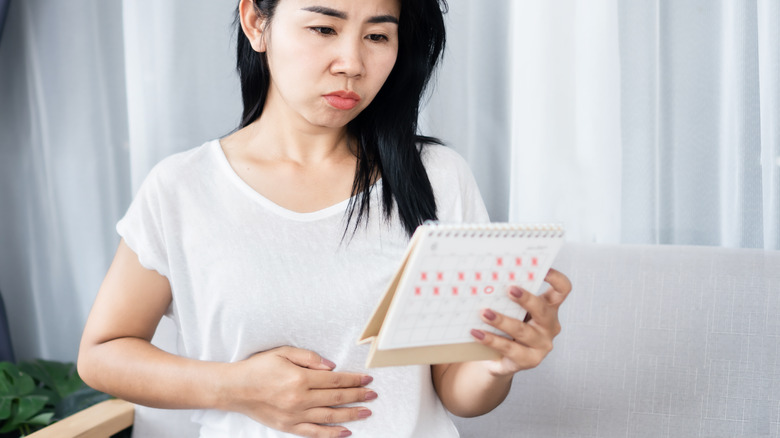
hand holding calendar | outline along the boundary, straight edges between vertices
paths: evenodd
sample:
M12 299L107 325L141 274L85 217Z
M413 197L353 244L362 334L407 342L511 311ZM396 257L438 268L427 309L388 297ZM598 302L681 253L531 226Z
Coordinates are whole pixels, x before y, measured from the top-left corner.
M472 335L482 344L490 347L499 353L502 360L487 365L489 371L495 375L511 375L521 370L536 367L552 349L552 339L560 333L561 327L557 317L558 309L571 291L572 285L567 276L551 268L544 280L552 286L540 296L536 296L516 287L511 287L509 295L517 304L528 311L527 323L486 309L480 314L484 322L511 336L512 340L478 330L472 330Z
M510 297L510 287L518 287L534 293L539 289L563 241L564 232L560 226L503 224L457 225L426 224L418 228L411 240L402 264L364 331L360 342L373 341L367 366L380 366L454 362L502 357L499 347L512 340L508 334L520 326L526 313L518 299L532 307L527 310L535 317L544 319L543 306L536 305L538 297ZM527 334L533 336L533 325L528 325ZM545 293L544 299L558 299ZM554 274L549 280L556 282Z

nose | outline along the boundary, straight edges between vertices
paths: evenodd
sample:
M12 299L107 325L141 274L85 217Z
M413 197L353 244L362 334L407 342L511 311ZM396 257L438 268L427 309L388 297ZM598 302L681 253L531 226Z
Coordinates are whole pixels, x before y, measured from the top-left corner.
M348 77L358 77L364 75L365 71L363 47L363 43L361 38L342 38L337 45L332 64L330 69L332 74L339 75L344 75Z

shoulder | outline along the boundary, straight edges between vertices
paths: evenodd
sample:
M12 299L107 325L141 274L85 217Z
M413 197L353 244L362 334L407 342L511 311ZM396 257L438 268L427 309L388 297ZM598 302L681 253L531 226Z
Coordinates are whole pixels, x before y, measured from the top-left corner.
M463 187L473 184L474 179L469 166L465 159L456 151L448 147L442 145L429 143L421 146L421 158L431 183L434 188L438 187Z
M448 147L439 144L431 143L425 143L420 146L421 150L421 158L425 167L427 172L454 172L459 173L466 172L470 173L468 165L464 158L456 151Z
M158 162L151 170L144 184L153 184L168 187L182 186L190 183L194 180L202 180L207 169L211 167L216 156L214 148L219 147L219 140L211 140L201 145L181 152L170 155Z
M421 146L421 158L435 195L439 220L447 222L487 222L487 214L475 179L466 160L453 149L437 144L428 143Z

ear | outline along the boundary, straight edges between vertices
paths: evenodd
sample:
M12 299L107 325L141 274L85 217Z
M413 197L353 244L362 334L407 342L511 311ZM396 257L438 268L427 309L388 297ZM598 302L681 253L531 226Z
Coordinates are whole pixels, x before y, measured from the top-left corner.
M254 0L241 0L239 4L239 13L241 26L244 33L250 42L251 45L254 50L261 53L266 51L266 47L264 31L265 23L265 18L260 16L255 9Z

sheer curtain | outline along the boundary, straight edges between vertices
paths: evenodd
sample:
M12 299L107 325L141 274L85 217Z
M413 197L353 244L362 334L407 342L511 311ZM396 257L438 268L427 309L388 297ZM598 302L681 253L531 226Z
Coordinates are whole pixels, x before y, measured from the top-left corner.
M137 189L153 165L168 155L194 147L209 139L224 136L239 124L241 112L240 86L235 71L235 49L232 24L236 1L201 2L195 7L180 1L123 0L124 54L126 64L131 178L133 191Z
M495 15L507 17L489 24L511 28L509 51L482 58L511 58L506 83L487 82L486 87L500 87L512 94L509 105L511 133L511 182L507 201L511 221L548 220L565 222L570 240L634 243L693 244L780 249L780 38L780 3L769 0L754 2L711 2L703 0L638 2L607 0L592 2L565 0L558 2L513 2ZM491 50L476 40L464 46L466 51ZM507 68L504 59L482 66L484 70ZM483 141L463 144L467 150L485 150ZM485 126L485 122L471 122L469 126Z
M0 46L0 286L6 305L17 359L36 357L75 359L81 327L117 244L113 226L129 202L126 106L120 4L113 2L12 1Z
M683 243L780 249L780 93L780 3L771 0L754 2L655 2L621 3L618 9L621 65L623 76L621 83L621 114L623 147L622 240L628 242Z
M634 2L561 0L557 2L498 0L489 3L449 0L447 53L421 122L426 134L439 136L469 160L494 220L566 222L570 240L609 242L699 244L780 249L780 11L776 1L714 3L704 0ZM0 287L8 309L17 358L74 359L83 322L118 242L114 227L146 173L160 158L230 132L238 122L240 102L234 69L231 21L235 1L190 3L137 0L118 1L12 1L0 44Z
M74 1L12 1L0 49L0 287L8 310L14 346L19 359L39 357L74 361L84 321L119 241L114 224L124 214L135 190L153 165L162 158L233 130L241 113L238 86L234 76L231 27L234 2L204 2L196 8L182 2L137 1L116 2Z

